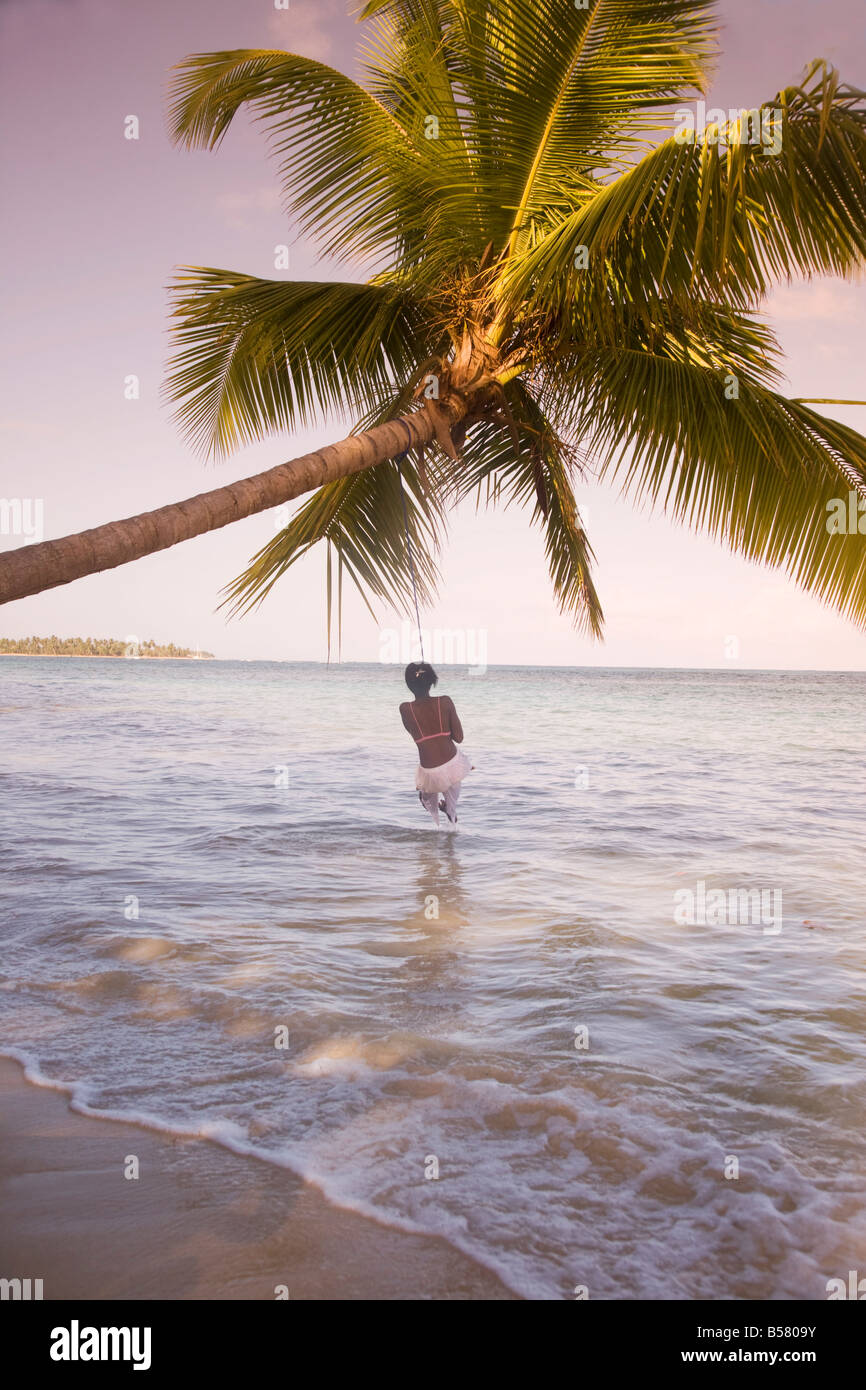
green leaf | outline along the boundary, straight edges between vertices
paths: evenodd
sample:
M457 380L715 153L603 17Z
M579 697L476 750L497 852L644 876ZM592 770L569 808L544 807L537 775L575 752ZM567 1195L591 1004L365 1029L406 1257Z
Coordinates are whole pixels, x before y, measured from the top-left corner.
M862 93L839 86L833 71L814 64L804 86L786 89L760 111L784 110L778 158L756 145L731 143L726 152L704 140L689 144L670 137L615 180L611 180L550 225L550 229L504 270L499 288L504 300L522 314L531 306L556 318L571 311L580 315L604 294L607 283L626 284L633 300L642 299L650 312L663 302L692 296L723 297L741 309L756 305L774 283L792 276L825 273L848 275L862 267L866 252L866 117ZM588 270L574 268L579 247L588 248ZM735 128L725 127L733 142Z
M279 578L321 540L336 553L340 567L351 578L374 617L369 596L407 613L414 611L412 583L401 497L400 471L395 460L327 485L317 490L280 533L254 556L247 569L227 587L225 602L234 613L247 611L262 602ZM419 600L426 605L433 600L439 576L436 559L445 526L441 498L424 490L416 463L408 456L402 460L405 502ZM327 621L330 629L330 602Z
M248 49L193 55L177 66L171 88L170 128L174 140L191 148L217 148L241 106L249 106L268 132L270 149L278 161L286 211L296 213L301 228L322 241L326 253L380 254L396 244L424 203L422 167L409 134L374 96L342 73L316 61L281 51Z
M828 505L855 487L866 497L866 439L854 431L774 392L744 374L721 373L706 366L643 351L601 352L581 364L581 384L575 380L571 419L586 451L595 457L599 478L619 482L623 493L639 504L649 504L696 530L706 532L749 560L785 570L800 586L862 626L866 624L866 539L827 533Z
M515 449L509 424L500 420L479 421L467 434L460 471L455 480L455 498L459 501L475 493L479 503L483 496L488 504L532 506L532 520L542 528L553 589L561 612L569 614L578 629L600 639L603 628L603 612L592 576L593 552L581 520L570 479L579 467L575 451L567 446L524 383L514 381L507 390L509 410L518 434L520 447Z
M188 268L174 282L177 348L166 389L178 406L177 417L194 444L220 454L274 432L309 425L328 412L355 414L369 407L370 398L389 393L412 376L416 366L435 347L421 307L400 285L270 281L219 270Z

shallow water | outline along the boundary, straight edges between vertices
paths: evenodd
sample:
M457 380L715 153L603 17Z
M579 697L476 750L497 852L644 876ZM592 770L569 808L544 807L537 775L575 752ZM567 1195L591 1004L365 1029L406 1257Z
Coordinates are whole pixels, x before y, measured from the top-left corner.
M413 793L413 748L396 715L403 692L394 667L17 658L0 660L2 835L0 1049L27 1058L46 1077L71 1085L85 1106L249 1148L314 1180L332 1200L393 1225L443 1235L528 1297L673 1298L826 1298L826 1280L866 1270L864 827L866 823L863 722L866 674L490 669L485 676L450 670L439 688L454 695L475 767L461 797L459 829L435 831ZM707 922L681 920L699 885L724 892L726 907ZM735 889L765 890L764 918L733 905Z

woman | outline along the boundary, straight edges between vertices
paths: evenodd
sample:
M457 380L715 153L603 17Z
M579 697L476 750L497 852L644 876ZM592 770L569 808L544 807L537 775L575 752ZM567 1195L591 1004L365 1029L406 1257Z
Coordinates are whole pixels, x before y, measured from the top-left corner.
M448 696L431 698L429 690L439 682L432 665L423 662L410 664L405 671L406 683L415 698L400 705L402 723L418 745L419 761L415 783L422 805L429 811L438 828L440 809L453 824L457 823L456 806L462 781L471 769L470 760L454 746L463 741L463 731L452 700Z

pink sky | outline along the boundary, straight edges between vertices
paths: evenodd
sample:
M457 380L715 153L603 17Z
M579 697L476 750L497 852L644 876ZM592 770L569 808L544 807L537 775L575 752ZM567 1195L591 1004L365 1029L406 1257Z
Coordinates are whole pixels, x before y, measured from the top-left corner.
M250 46L294 49L352 71L358 33L345 0L292 0L288 13L261 0L4 0L0 3L4 304L0 496L44 498L46 539L143 511L265 468L345 434L344 422L267 441L216 465L204 463L182 439L160 394L168 343L166 286L177 264L202 264L274 277L274 246L291 245L289 278L364 279L364 267L322 264L313 246L284 223L262 136L242 117L216 154L175 150L164 132L164 91L169 68L187 53ZM457 513L444 559L441 602L425 621L432 628L485 630L489 663L866 669L866 637L775 573L748 566L709 540L635 511L608 489L578 487L597 557L596 579L607 616L607 639L601 646L577 635L552 602L540 535L523 512ZM291 572L257 614L234 622L215 612L220 589L273 532L273 515L265 514L141 561L5 607L0 618L0 635L135 635L205 647L223 657L324 659L324 555L318 553ZM720 0L724 48L711 105L751 108L797 77L811 58L827 57L850 84L866 89L866 30L862 0ZM769 306L787 354L791 395L866 398L862 343L866 285L824 281L778 291ZM382 629L399 621L385 611L376 623L350 592L344 616L344 659L376 661ZM866 432L866 409L837 410L836 416ZM124 118L133 113L140 120L140 140L124 139ZM124 399L124 378L140 377L141 399ZM0 549L21 541L0 536Z

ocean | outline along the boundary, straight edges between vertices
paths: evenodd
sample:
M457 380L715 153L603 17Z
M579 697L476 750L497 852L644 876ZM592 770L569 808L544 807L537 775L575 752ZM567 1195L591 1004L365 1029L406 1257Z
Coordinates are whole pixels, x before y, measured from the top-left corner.
M495 668L442 668L439 691L454 696L475 768L464 785L457 828L435 829L414 793L415 751L399 720L403 670L387 665L3 658L0 662L2 832L0 1051L26 1061L32 1077L68 1088L77 1108L213 1140L302 1174L331 1200L389 1226L442 1236L529 1299L826 1299L828 1280L866 1272L866 937L864 673Z

